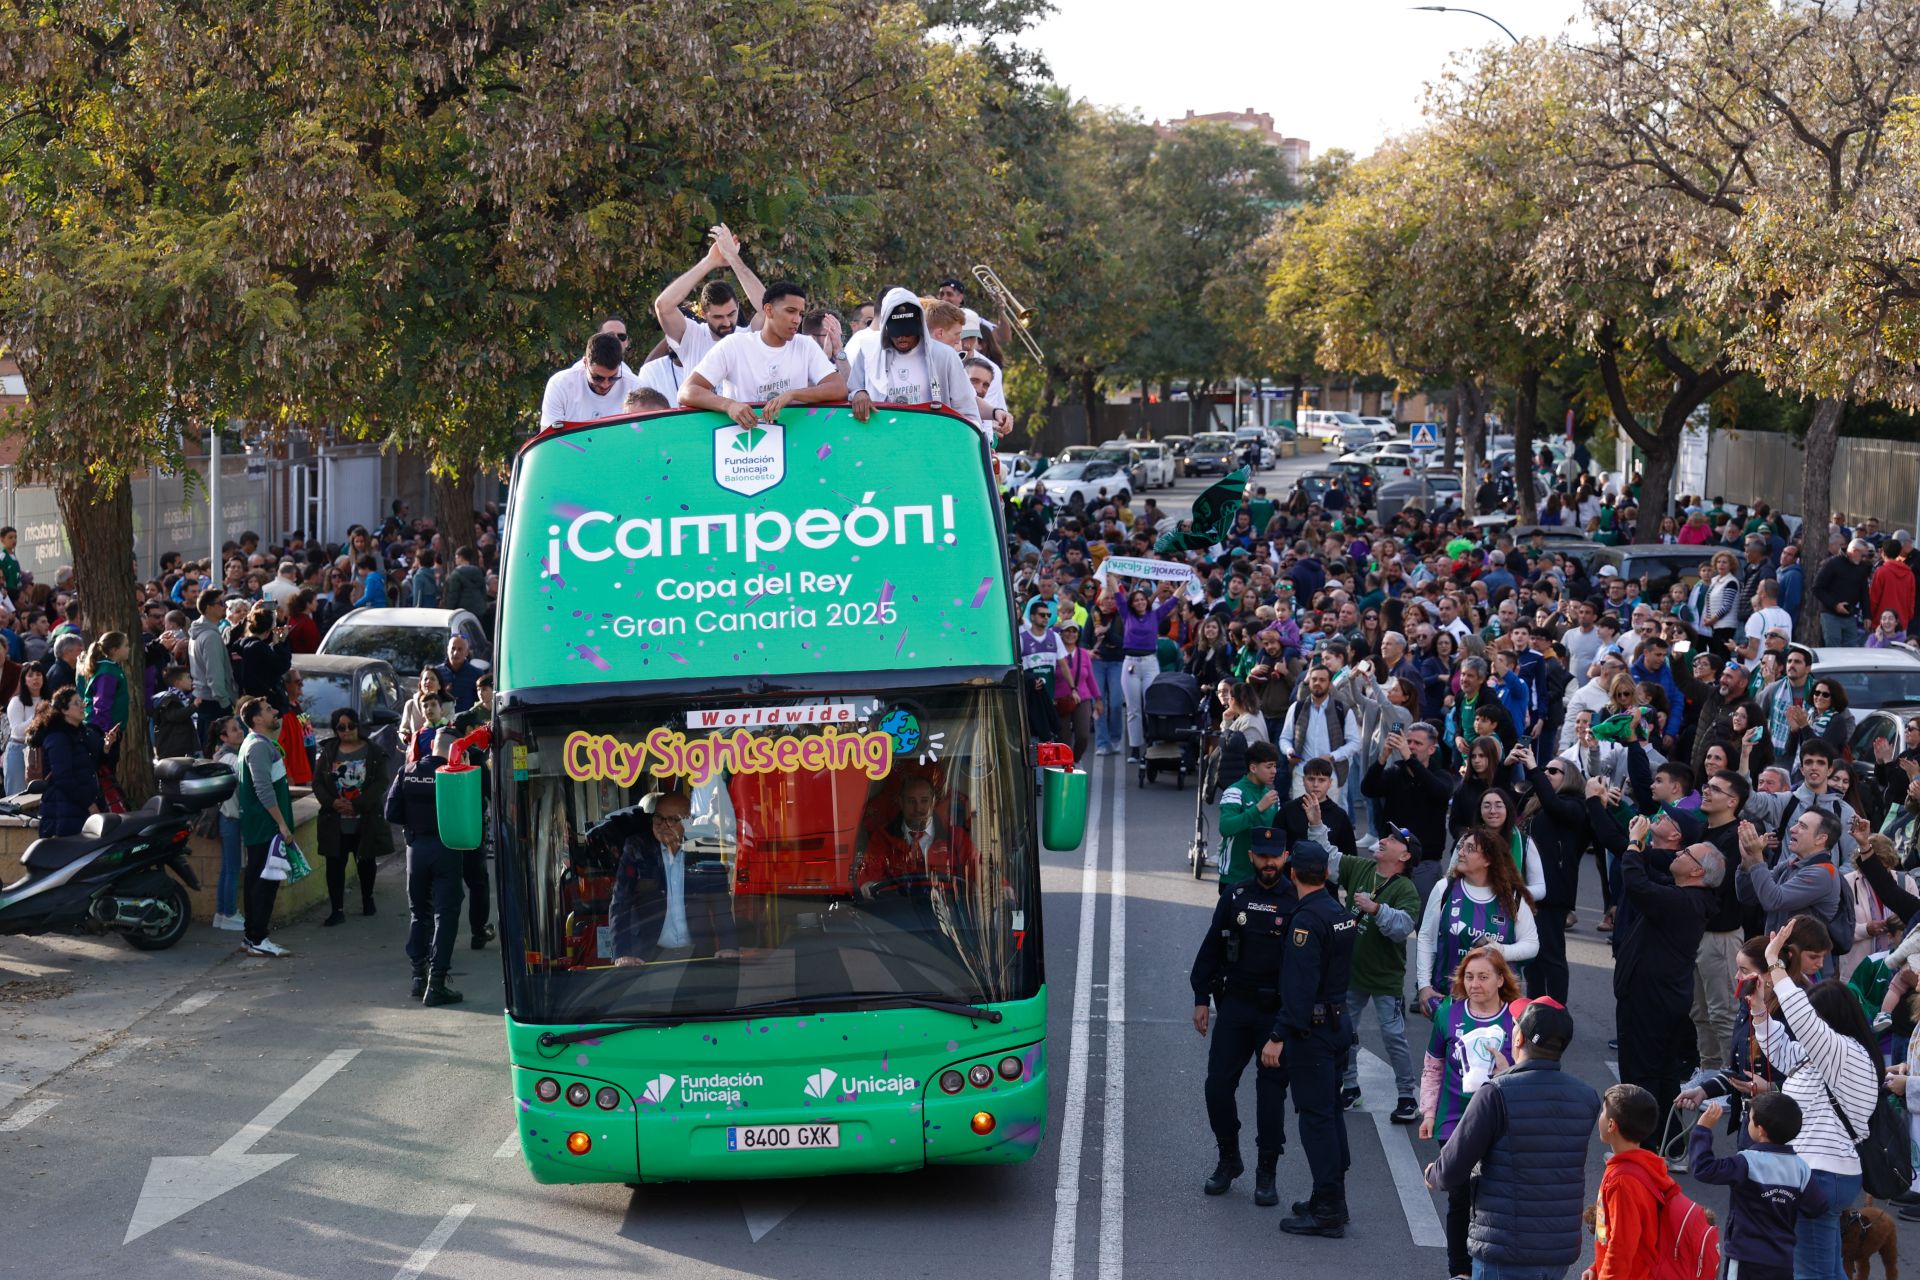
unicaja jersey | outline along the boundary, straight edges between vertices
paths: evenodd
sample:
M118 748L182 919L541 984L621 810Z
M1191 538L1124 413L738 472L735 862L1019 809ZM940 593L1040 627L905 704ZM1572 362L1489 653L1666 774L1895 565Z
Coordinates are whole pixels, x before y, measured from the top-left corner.
M1444 1143L1456 1126L1471 1095L1490 1079L1504 1062L1511 1061L1513 1017L1504 1003L1491 1018L1476 1018L1464 1000L1448 1000L1435 1015L1427 1055L1443 1060L1442 1079L1435 1123L1435 1138Z
M1456 879L1450 883L1444 903L1432 974L1432 985L1444 991L1449 984L1462 957L1476 946L1482 937L1489 937L1504 944L1514 942L1517 935L1515 923L1496 897L1484 903L1477 902L1466 894L1464 881Z

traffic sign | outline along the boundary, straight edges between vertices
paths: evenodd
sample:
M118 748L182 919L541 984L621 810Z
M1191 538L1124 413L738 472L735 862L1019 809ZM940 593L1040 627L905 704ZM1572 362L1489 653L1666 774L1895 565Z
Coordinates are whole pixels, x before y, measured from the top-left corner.
M1431 422L1411 423L1410 430L1410 446L1415 449L1435 449L1439 447L1438 424Z

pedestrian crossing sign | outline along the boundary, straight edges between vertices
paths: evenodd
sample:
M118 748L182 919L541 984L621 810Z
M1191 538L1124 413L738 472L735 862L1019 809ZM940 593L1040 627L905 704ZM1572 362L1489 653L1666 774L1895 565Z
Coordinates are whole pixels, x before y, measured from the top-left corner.
M1435 449L1439 446L1437 424L1432 422L1418 422L1410 425L1410 443L1414 449Z

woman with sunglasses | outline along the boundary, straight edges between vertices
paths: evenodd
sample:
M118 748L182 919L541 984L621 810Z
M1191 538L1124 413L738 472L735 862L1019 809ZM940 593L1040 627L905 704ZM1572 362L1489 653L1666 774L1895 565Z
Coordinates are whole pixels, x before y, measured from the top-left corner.
M375 915L373 892L378 858L392 852L391 828L383 817L383 804L390 778L385 753L361 736L359 715L348 707L333 712L329 720L334 736L321 747L313 779L313 794L320 807L316 825L318 851L323 859L331 909L324 926L343 924L346 869L349 856L356 860L363 916Z
M1806 706L1788 706L1785 712L1789 735L1785 757L1797 761L1801 748L1810 738L1819 737L1832 749L1836 762L1847 759L1855 727L1855 719L1848 707L1848 697L1844 686L1830 678L1816 677L1809 687Z
M1584 794L1586 778L1574 762L1562 756L1539 765L1525 744L1515 748L1514 761L1526 770L1530 790L1521 812L1521 824L1544 878L1544 890L1537 903L1536 926L1540 941L1539 953L1524 971L1529 998L1548 996L1564 1004L1569 999L1570 971L1566 956L1565 930L1575 920L1581 863L1592 840Z

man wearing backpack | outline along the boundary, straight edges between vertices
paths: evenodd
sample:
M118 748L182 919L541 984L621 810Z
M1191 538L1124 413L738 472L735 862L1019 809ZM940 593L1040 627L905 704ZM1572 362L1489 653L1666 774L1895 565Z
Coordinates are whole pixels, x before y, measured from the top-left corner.
M1787 853L1772 868L1765 865L1766 840L1752 823L1742 823L1740 841L1741 864L1735 885L1739 901L1759 906L1765 913L1767 931L1776 931L1795 916L1805 914L1827 922L1838 953L1845 953L1838 943L1842 925L1850 948L1854 926L1851 896L1847 895L1833 856L1842 838L1838 819L1824 808L1810 808L1800 813L1786 832Z

